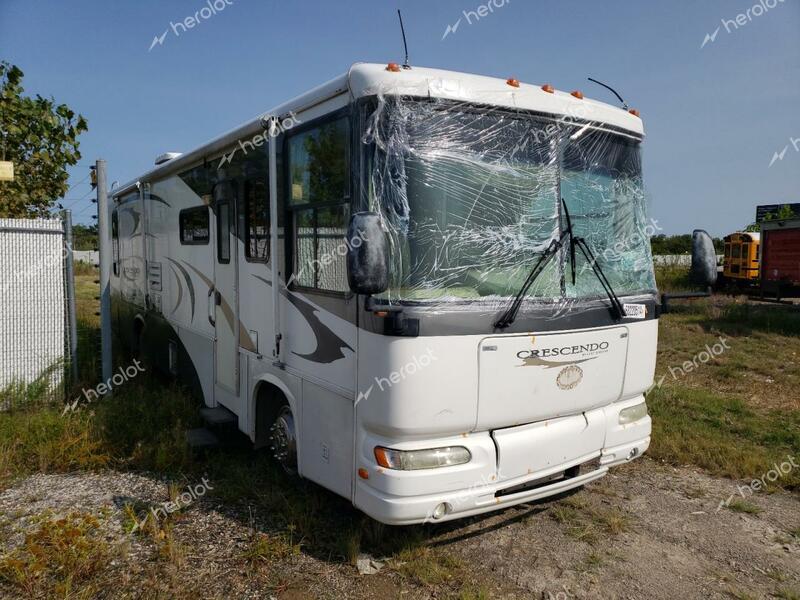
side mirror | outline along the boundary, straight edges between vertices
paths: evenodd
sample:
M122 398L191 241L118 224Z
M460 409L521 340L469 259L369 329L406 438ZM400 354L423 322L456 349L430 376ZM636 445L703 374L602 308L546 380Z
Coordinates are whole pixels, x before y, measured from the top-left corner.
M691 282L697 284L707 287L713 286L716 282L717 278L717 264L716 253L711 236L704 230L694 230L692 237L692 259L690 275Z
M365 295L378 294L388 289L388 244L386 235L382 227L380 217L376 212L361 212L352 215L347 232L347 244L348 248L347 259L348 282L351 290L355 293Z

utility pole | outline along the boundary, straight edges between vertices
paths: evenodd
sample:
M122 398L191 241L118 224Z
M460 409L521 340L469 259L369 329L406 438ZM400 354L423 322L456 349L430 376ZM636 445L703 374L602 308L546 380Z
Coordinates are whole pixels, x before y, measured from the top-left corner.
M70 384L74 385L78 380L77 347L76 303L75 296L74 273L73 237L71 210L62 210L61 214L65 235L65 247L64 252L65 264L67 307L67 317L69 328L69 350L71 379Z
M100 310L102 373L102 380L105 382L110 380L112 376L111 327L110 298L110 284L111 262L112 255L107 190L106 161L99 158L96 162L99 251L100 273Z

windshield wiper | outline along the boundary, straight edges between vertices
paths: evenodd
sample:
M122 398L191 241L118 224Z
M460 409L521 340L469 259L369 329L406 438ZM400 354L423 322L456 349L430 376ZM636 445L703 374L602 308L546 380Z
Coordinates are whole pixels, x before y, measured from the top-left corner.
M509 307L495 323L494 327L498 329L504 329L513 323L522 304L524 297L531 286L539 276L552 258L559 250L562 247L564 239L571 233L567 230L562 233L559 239L551 241L547 249L542 252L539 260L533 268L526 279L522 287L517 294Z
M571 220L566 203L562 197L562 204L567 223L566 233L570 235L570 257L573 287L576 283L576 255L575 250L576 246L580 249L582 253L591 266L593 271L597 277L611 302L612 310L615 314L615 318L619 320L627 315L622 304L606 276L599 265L595 256L584 238L580 237L576 237L573 233Z
M558 240L553 240L531 271L522 287L516 295L509 307L495 323L494 327L498 329L505 329L514 322L527 292L553 257L563 245L565 238L570 237L570 262L573 287L576 282L576 247L580 248L581 252L589 263L609 298L617 321L627 315L622 304L606 276L598 264L596 258L584 238L574 236L571 219L566 203L562 197L563 212L566 222L566 226Z

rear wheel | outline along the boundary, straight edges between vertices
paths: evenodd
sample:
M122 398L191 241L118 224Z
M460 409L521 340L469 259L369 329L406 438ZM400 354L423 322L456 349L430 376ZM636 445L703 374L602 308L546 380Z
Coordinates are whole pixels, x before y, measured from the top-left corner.
M285 404L278 411L277 415L270 428L269 437L269 446L274 458L286 473L293 475L297 473L297 443L295 423L293 415L289 406Z

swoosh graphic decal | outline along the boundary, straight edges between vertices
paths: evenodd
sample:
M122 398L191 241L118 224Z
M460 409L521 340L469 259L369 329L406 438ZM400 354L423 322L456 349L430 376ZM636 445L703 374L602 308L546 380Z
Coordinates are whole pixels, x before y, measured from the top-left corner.
M593 360L598 357L594 357L572 361L546 361L538 357L530 357L523 360L523 364L517 366L519 367L534 366L544 366L547 368L552 368L577 364Z
M293 351L295 355L310 361L321 363L330 363L345 357L343 349L349 349L352 353L354 350L332 330L320 320L317 315L318 309L299 296L291 293L283 286L280 291L301 314L311 328L315 336L317 346L313 353L303 354ZM271 287L272 282L254 274L253 276Z
M195 293L193 284L190 275L182 265L176 261L170 258L166 258L171 262L180 270L185 279L190 298L191 304L191 318L190 322L193 322L195 311Z
M240 320L238 323L239 339L239 345L248 350L255 351L255 344L249 335L249 331L244 326ZM221 302L220 306L224 316L231 329L232 333L236 331L234 324L234 316L232 308L224 296L221 296ZM196 273L207 285L210 290L215 289L214 283L201 272L189 263L185 264Z
M139 229L141 225L141 213L132 208L128 210L134 221L134 225L132 233L130 237L133 237Z
M148 194L150 195L145 198L151 200L153 200L152 201L161 203L171 208L171 205L162 198L158 196L153 194Z
M174 314L177 310L182 300L183 292L183 287L181 283L180 277L177 270L175 269L174 265L170 265L170 267L175 276L178 287L178 297L174 308L172 309L171 314Z

